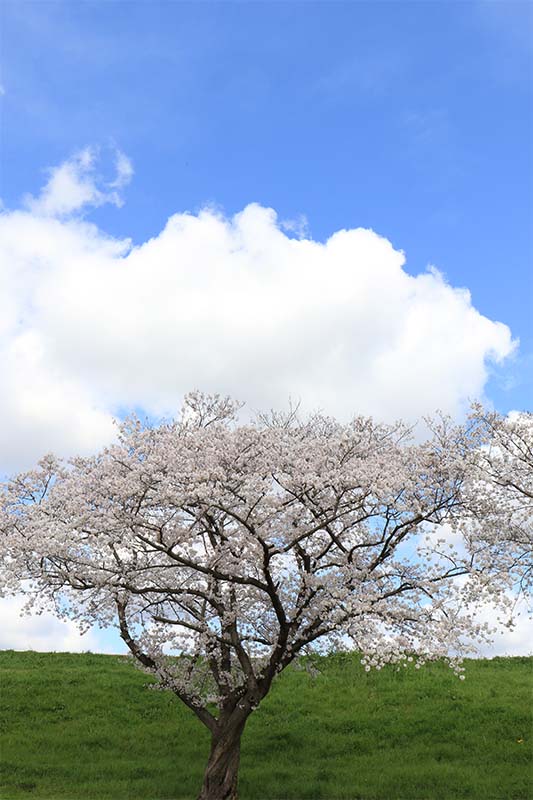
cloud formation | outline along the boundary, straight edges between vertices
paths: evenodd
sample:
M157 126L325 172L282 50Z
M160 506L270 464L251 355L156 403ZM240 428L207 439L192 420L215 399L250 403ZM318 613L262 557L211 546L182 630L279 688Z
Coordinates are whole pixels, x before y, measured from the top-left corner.
M439 408L456 415L470 398L482 396L491 363L502 363L514 347L508 326L484 317L473 307L468 290L451 287L435 269L414 277L404 271L405 257L384 238L364 228L337 231L325 242L291 236L272 210L253 203L231 219L212 209L173 215L158 235L138 246L113 238L79 216L91 206L121 202L118 193L134 172L126 155L116 152L116 177L104 184L97 178L97 152L88 148L54 169L38 198L26 198L24 207L0 214L0 348L1 394L0 469L10 471L30 464L47 449L63 453L90 452L113 437L113 416L136 407L154 415L173 415L185 391L195 388L232 394L256 409L287 405L288 399L301 400L304 409L321 409L344 418L358 412L386 419L401 417L413 419Z
M58 166L49 170L49 179L37 199L28 194L24 199L24 204L31 213L38 216L59 217L71 214L87 206L95 207L110 203L120 207L123 202L118 190L125 187L133 177L133 166L125 154L118 150L114 151L114 163L116 174L110 181L104 181L97 173L98 149L86 147Z
M73 622L59 620L50 613L44 613L38 616L21 616L25 597L19 596L0 599L0 615L3 623L0 629L0 650L4 649L69 652L126 653L127 649L119 636L118 631L110 630L104 634L96 626L82 635ZM500 630L494 635L492 644L480 646L477 656L488 658L501 655L525 656L533 654L533 646L531 642L531 618L523 602L517 610L517 615L513 629ZM497 612L489 603L481 607L476 615L477 622L486 622L493 628Z
M83 652L87 651L117 653L124 652L125 648L117 634L116 641L104 642L98 629L94 628L82 635L73 621L61 621L50 613L45 613L33 616L21 616L25 599L21 595L16 597L2 598L0 604L2 623L0 630L0 649L33 650L40 652Z
M288 399L301 400L304 409L321 409L344 418L360 412L388 420L403 417L413 420L438 408L457 415L470 398L482 395L492 363L500 364L511 354L514 346L508 327L478 314L467 290L452 288L435 269L414 277L405 272L405 256L371 229L340 230L323 243L311 239L304 219L279 223L273 210L252 204L230 219L212 209L172 215L158 236L134 248L128 240L116 240L82 217L91 207L123 204L120 192L134 175L131 163L121 151L114 152L115 175L105 182L98 174L98 151L88 147L49 172L48 180L38 197L26 196L21 208L0 213L0 471L9 472L29 466L45 452L90 453L114 437L113 417L135 407L154 415L173 415L186 391L196 388L232 394L257 409L287 405ZM106 646L96 630L81 638L75 626L48 616L19 619L21 598L1 600L3 626L0 647L105 651ZM499 639L496 649L525 652L527 635L521 623L515 633ZM108 648L119 650L118 638Z
M523 598L516 605L513 611L513 626L509 628L499 627L498 631L493 635L493 640L491 644L482 646L479 651L480 657L509 656L533 656L533 644L531 640L531 612ZM498 616L498 609L486 602L475 614L476 622L487 623L490 627L495 627L495 621Z

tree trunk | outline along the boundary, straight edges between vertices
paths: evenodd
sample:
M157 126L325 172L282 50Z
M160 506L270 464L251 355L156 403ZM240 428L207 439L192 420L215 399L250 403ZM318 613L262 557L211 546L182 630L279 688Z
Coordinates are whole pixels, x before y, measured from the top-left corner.
M245 723L212 734L211 749L205 773L202 788L197 800L237 800L237 788L240 751L240 742Z

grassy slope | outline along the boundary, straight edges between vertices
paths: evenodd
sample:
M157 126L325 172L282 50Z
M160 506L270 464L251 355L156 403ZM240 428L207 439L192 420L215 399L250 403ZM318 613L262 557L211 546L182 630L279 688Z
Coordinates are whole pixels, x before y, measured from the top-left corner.
M251 718L243 737L241 800L306 799L419 800L465 798L508 800L533 798L531 767L532 719L531 707L533 659L519 658L467 662L467 679L461 683L445 665L431 665L418 672L408 670L365 673L355 657L329 657L322 675L315 679L293 669L282 675L258 711ZM80 800L102 798L142 800L195 797L208 749L208 734L190 712L169 694L146 690L147 677L126 661L115 656L0 652L0 799L29 797Z

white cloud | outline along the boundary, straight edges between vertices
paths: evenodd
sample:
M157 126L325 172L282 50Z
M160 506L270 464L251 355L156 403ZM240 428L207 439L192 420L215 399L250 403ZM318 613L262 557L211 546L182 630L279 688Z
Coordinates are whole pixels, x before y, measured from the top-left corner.
M98 161L98 150L88 147L77 153L57 167L49 169L49 179L37 199L28 194L24 199L24 204L32 214L52 217L68 215L87 206L100 206L109 202L120 207L123 202L117 190L124 187L131 180L133 169L131 162L121 151L116 150L114 156L116 175L113 180L106 182L99 178L96 169Z
M97 186L96 152L88 148L53 170L40 196L26 200L26 208L0 214L0 368L3 380L0 399L2 468L9 471L33 462L45 450L76 452L98 447L112 435L112 417L115 410L138 406L153 414L174 414L183 393L193 388L231 393L255 408L286 405L289 397L302 400L304 408L320 408L345 418L358 411L383 418L416 417L439 408L457 415L467 400L482 394L491 362L502 362L514 350L509 328L477 313L466 290L452 288L435 269L413 278L404 269L404 255L370 229L338 230L325 242L292 238L283 231L274 211L252 204L231 219L212 210L172 215L159 235L137 247L112 238L75 214L88 206L117 201L116 191L132 177L131 163L118 150L115 155L116 177L103 188Z
M119 150L116 150L115 157L116 177L114 181L110 183L110 187L122 188L126 186L131 180L134 173L133 166L129 158L124 153Z
M82 386L47 360L42 339L37 331L29 329L21 332L13 338L4 352L0 351L0 361L2 369L2 393L0 397L0 414L2 421L0 428L0 450L5 468L21 466L35 454L53 451L66 455L76 452L87 454L111 440L115 432L112 415L96 404Z
M42 652L78 652L123 653L127 651L116 631L109 631L105 634L96 627L81 635L74 622L62 622L50 613L31 616L22 615L24 600L22 594L15 597L0 598L0 649L31 650ZM513 628L501 630L493 636L493 642L479 647L477 657L490 658L496 656L533 656L532 623L526 606L523 602L518 608ZM488 604L484 604L474 616L479 623L487 622L492 628L498 611Z
M0 649L31 650L42 652L58 651L63 652L82 652L86 651L115 653L124 651L123 643L107 645L102 639L97 630L90 630L82 636L74 623L61 621L49 613L31 616L22 615L24 601L22 596L0 599L0 617L2 621L0 628Z
M513 625L509 628L499 627L497 632L493 635L491 644L482 645L479 649L479 655L483 657L506 656L533 656L533 631L531 611L523 597L515 606L513 610ZM480 623L486 623L492 627L496 626L496 621L501 612L488 602L479 607L474 615L476 621Z

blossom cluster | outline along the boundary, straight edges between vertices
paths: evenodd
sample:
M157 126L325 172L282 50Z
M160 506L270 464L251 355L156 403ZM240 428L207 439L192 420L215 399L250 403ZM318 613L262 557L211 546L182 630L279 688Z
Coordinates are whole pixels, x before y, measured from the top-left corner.
M5 488L0 519L2 574L5 592L27 587L29 607L47 604L85 626L118 624L124 641L141 666L185 701L208 726L214 723L207 705L256 708L277 673L308 650L353 647L362 653L365 668L381 668L385 663L422 665L429 659L446 657L457 674L463 672L459 656L491 632L463 610L483 591L503 596L513 573L526 562L515 551L532 532L521 505L509 504L506 491L513 482L515 452L500 443L497 455L487 451L487 424L476 419L460 427L443 418L431 422L431 435L421 443L413 442L404 424L384 425L360 416L345 425L320 414L301 421L296 414L270 414L248 424L237 423L238 404L228 399L194 394L187 397L180 418L156 427L143 426L136 417L124 421L117 442L96 455L63 462L49 455L33 470L14 477ZM441 532L447 529L460 539L461 547L449 546ZM511 521L518 535L502 537L502 524ZM532 477L524 467L526 490Z

